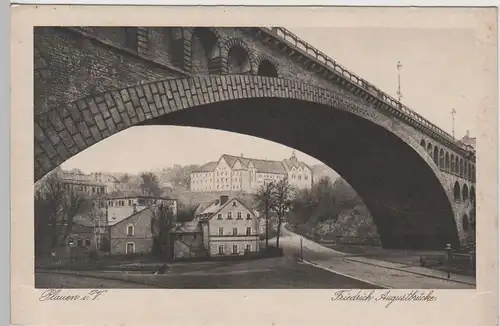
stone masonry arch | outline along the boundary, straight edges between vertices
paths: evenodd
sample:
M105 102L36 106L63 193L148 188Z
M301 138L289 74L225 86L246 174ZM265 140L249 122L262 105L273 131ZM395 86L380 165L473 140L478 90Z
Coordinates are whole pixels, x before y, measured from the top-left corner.
M129 127L141 124L153 119L193 107L249 99L269 98L295 100L321 105L345 112L371 122L389 131L411 147L426 164L439 184L446 185L446 181L440 172L439 168L418 141L396 125L389 117L354 99L337 92L290 80L244 75L212 76L172 79L152 82L94 95L50 110L35 116L35 178L38 179L46 173L77 153L108 137ZM446 193L449 203L445 206L451 209L452 194L445 192L446 187L442 186L442 191Z

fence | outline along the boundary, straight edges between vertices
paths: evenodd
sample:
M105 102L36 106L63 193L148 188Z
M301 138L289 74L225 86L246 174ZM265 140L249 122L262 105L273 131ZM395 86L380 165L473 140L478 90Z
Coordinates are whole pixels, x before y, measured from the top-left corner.
M382 91L369 82L358 76L332 59L327 55L309 44L287 29L280 27L273 27L271 28L265 27L261 29L269 31L275 36L293 46L306 56L325 66L329 70L337 75L342 77L358 87L360 87L392 107L392 108L416 122L426 129L437 134L452 144L467 152L472 152L473 148L454 139L454 137L435 125L425 118Z

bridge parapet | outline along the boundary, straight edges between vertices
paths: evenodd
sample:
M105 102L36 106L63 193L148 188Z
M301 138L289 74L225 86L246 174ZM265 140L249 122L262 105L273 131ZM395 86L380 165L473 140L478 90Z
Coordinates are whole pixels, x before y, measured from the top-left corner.
M290 31L285 28L279 27L263 27L262 30L286 42L294 47L304 55L323 65L332 72L350 83L354 86L373 95L396 111L396 115L403 115L412 121L422 129L435 137L443 140L450 145L468 154L468 156L475 157L475 150L470 146L462 143L458 141L452 136L422 116L378 88L364 79L358 76L341 65L324 53L306 42Z

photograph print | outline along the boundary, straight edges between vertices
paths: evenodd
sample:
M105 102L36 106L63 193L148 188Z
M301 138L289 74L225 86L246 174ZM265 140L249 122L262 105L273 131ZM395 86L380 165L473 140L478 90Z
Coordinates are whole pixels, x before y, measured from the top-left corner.
M462 96L474 84L476 39L473 30L418 28L347 28L160 26L38 26L33 29L34 98L34 271L36 288L253 289L476 289L476 136L479 131L473 122L475 93L466 98Z

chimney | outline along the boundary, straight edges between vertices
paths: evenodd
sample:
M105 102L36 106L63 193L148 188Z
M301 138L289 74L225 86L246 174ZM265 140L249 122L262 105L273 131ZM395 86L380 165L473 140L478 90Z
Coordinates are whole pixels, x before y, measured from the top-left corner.
M240 157L243 158L244 156L243 152L242 154L241 152Z
M133 203L133 211L134 213L137 212L137 204L135 203Z
M220 204L221 206L228 202L229 198L229 196L225 195L221 196L220 197Z
M470 131L468 130L466 130L466 137L469 138L470 138Z
M220 201L221 200L217 199L215 201L215 205L219 205Z

